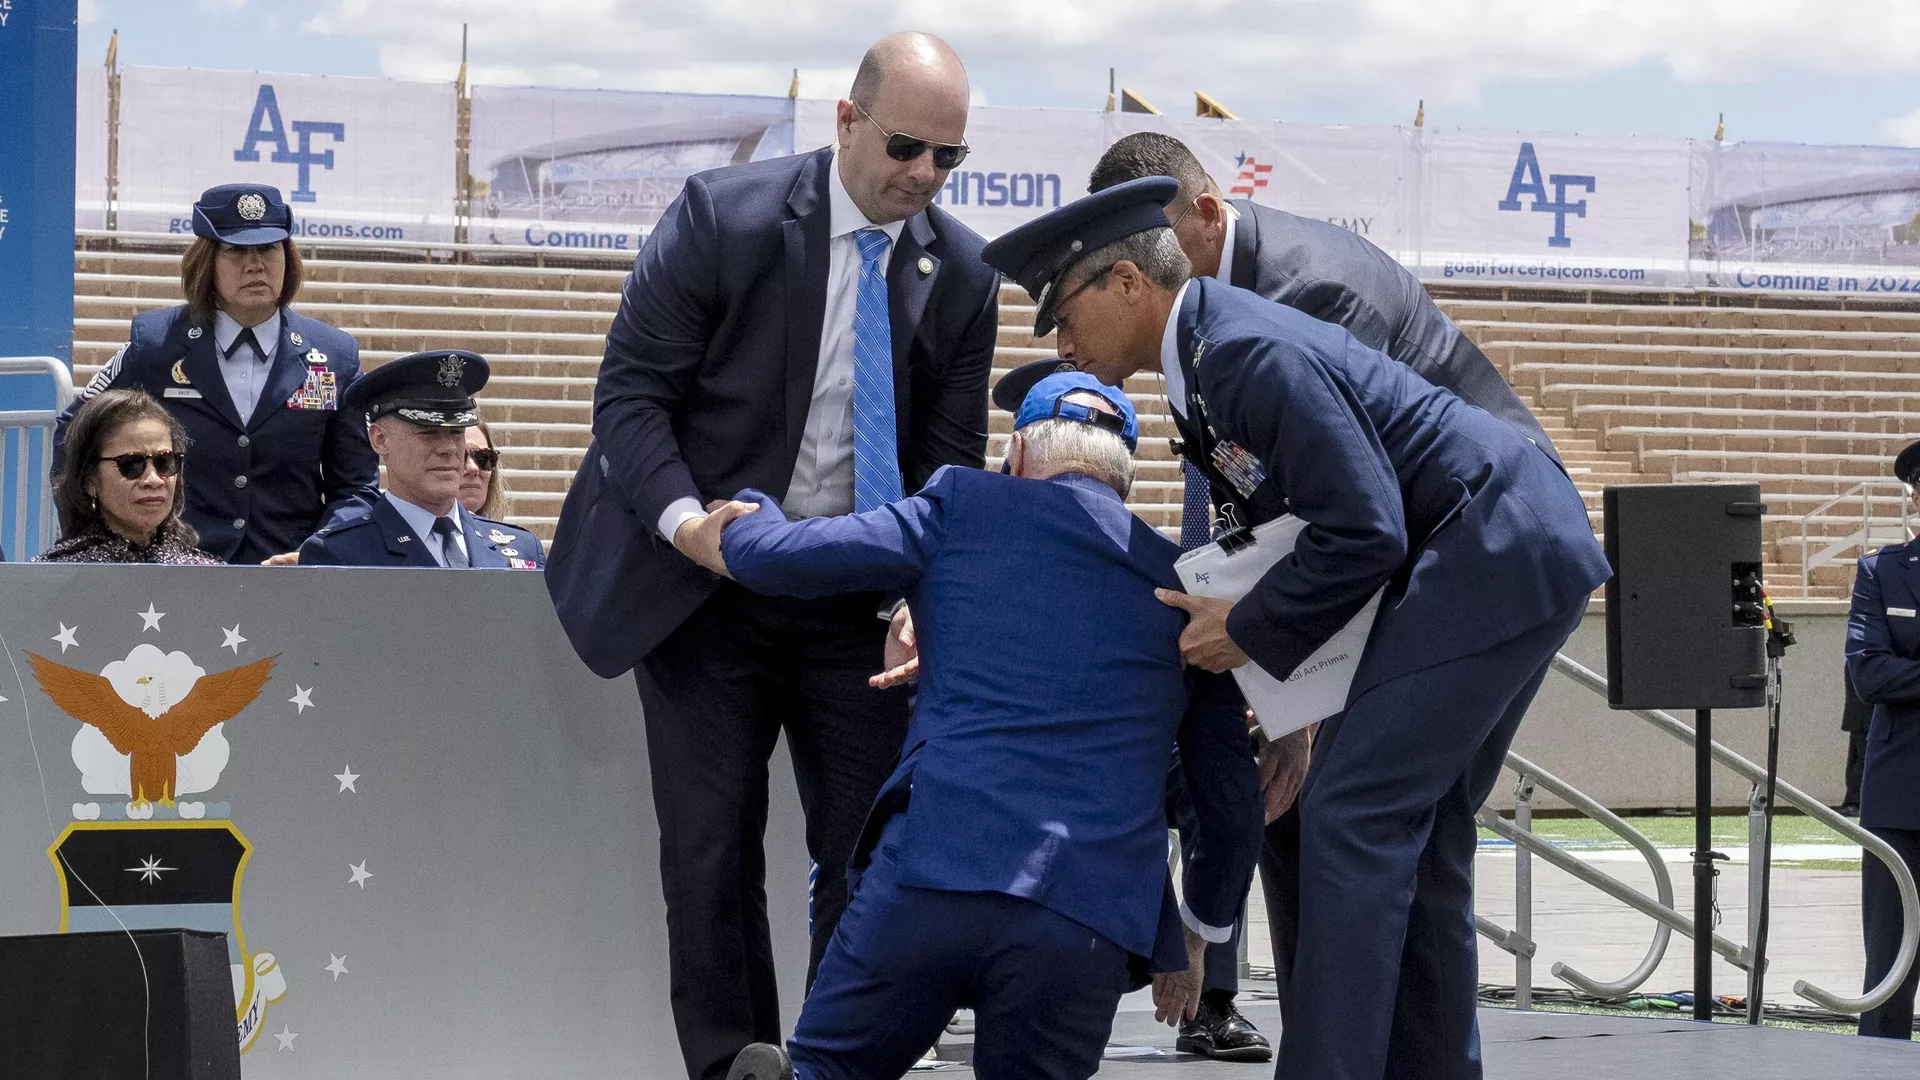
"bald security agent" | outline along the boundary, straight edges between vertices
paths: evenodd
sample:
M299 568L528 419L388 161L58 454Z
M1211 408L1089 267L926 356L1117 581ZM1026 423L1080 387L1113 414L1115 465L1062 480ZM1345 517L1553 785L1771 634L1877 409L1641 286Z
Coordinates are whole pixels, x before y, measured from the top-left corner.
M694 175L650 235L626 284L595 391L592 444L562 508L547 580L561 623L587 666L604 678L634 671L653 765L675 1024L690 1078L719 1080L743 1045L781 1037L762 848L769 756L784 731L798 781L810 858L821 869L812 896L811 974L848 899L842 875L866 810L894 763L907 727L907 686L876 691L867 678L883 669L893 598L878 591L811 600L759 597L700 568L675 545L706 502L749 487L769 493L795 516L824 517L868 509L920 488L940 466L984 464L988 381L997 329L997 276L980 261L981 239L932 202L951 169L966 157L966 71L948 45L925 34L897 34L872 46L837 110L836 147Z
M140 313L133 319L129 341L100 371L59 419L55 440L63 446L67 424L85 401L110 388L140 388L161 402L189 433L194 463L182 517L198 532L200 548L231 564L254 564L291 553L336 510L377 494L377 463L360 419L340 411L341 397L360 375L358 345L350 335L291 310L301 279L301 260L291 240L292 212L277 189L266 185L232 184L208 189L192 207L194 240L181 260L185 305Z
M540 540L528 531L466 511L458 499L467 457L466 430L479 422L474 396L487 382L490 368L483 356L460 350L439 350L402 357L362 377L346 394L341 408L363 422L387 472L388 488L369 503L345 507L299 547L299 565L539 570L545 562Z
M1920 877L1920 613L1920 541L1909 540L1863 556L1857 563L1846 641L1847 672L1860 699L1872 707L1860 789L1859 824L1896 850L1909 871ZM1878 859L1870 856L1862 859L1862 919L1866 956L1864 988L1871 990L1892 970L1898 956L1903 926L1901 895L1892 871ZM1920 962L1915 962L1888 1001L1860 1016L1858 1034L1907 1040L1913 1036L1916 986L1920 986ZM1895 460L1894 475L1907 485L1910 508L1920 512L1920 441L1904 448Z
M1155 588L1176 588L1176 546L1126 508L1138 424L1126 395L1078 372L1052 375L1024 395L1004 474L943 468L919 494L855 516L789 522L776 499L751 490L698 526L723 559L711 562L757 592L806 597L849 591L903 591L916 612L921 677L906 749L876 802L854 860L855 896L830 945L790 1042L794 1072L805 1080L899 1077L921 1057L958 1006L974 1009L978 1028L970 1064L984 1080L1017 1077L1080 1080L1098 1069L1121 993L1143 981L1150 958L1182 978L1160 980L1162 1012L1180 1013L1198 997L1198 970L1186 975L1204 935L1225 938L1250 881L1259 838L1256 772L1246 743L1244 707L1230 678L1182 666L1180 612L1157 602ZM1175 743L1194 779L1197 836L1185 866L1184 908L1172 907L1161 789ZM732 1075L768 1080L786 1073L776 1046L741 1054Z
M1058 327L1058 355L1113 386L1136 372L1161 372L1186 453L1251 525L1291 513L1307 523L1295 547L1238 603L1164 592L1163 599L1190 612L1181 650L1189 663L1220 672L1252 661L1282 680L1384 588L1386 597L1356 670L1345 711L1323 722L1300 801L1300 895L1274 916L1299 923L1274 930L1296 942L1276 1075L1331 1080L1480 1076L1471 877L1476 812L1493 784L1515 729L1592 593L1611 573L1577 492L1553 459L1511 427L1329 324L1192 272L1163 211L1180 189L1172 178L1153 177L1117 185L1004 234L986 255L1037 298L1036 334Z

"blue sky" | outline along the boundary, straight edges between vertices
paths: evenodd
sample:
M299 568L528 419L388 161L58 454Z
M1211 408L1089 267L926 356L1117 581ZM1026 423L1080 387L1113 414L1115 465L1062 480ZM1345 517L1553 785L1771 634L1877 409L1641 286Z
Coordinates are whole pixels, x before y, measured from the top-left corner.
M943 34L968 61L977 99L1000 105L1098 108L1105 98L1107 68L1169 113L1190 110L1192 89L1206 89L1248 119L1358 124L1407 123L1424 97L1429 125L1708 137L1722 111L1731 139L1920 145L1920 5L1906 0L1193 0L1177 5L1155 0L970 0L966 3L781 0L725 0L701 5L630 0L82 0L82 65L99 63L112 28L121 30L121 63L451 80L458 63L460 21L470 20L475 82L779 94L797 66L807 96L838 96L867 42L890 29L921 28Z

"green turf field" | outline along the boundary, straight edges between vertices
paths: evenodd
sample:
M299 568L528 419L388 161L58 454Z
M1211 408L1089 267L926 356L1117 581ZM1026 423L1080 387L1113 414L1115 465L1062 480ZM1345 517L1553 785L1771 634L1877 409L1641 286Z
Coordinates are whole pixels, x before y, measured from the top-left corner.
M1574 852L1620 850L1630 846L1605 826L1585 817L1535 818L1534 833ZM1663 850L1692 851L1695 821L1688 815L1642 815L1627 817L1627 821ZM1774 821L1774 845L1812 845L1851 846L1851 842L1813 819L1797 814L1779 814ZM1748 820L1745 814L1727 814L1713 817L1713 840L1717 848L1746 848L1748 837ZM1859 859L1835 853L1836 857L1790 859L1776 858L1774 865L1780 869L1859 870ZM1495 833L1481 828L1481 840L1499 840Z

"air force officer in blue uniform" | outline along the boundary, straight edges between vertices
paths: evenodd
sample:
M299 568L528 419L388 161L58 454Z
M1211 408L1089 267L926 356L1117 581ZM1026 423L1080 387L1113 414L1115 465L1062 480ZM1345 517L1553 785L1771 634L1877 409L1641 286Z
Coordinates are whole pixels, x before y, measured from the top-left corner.
M1872 706L1860 795L1860 824L1895 850L1911 872L1920 876L1920 540L1887 546L1858 560L1846 644L1848 674L1860 699ZM1892 870L1870 854L1863 859L1862 914L1866 951L1865 987L1870 990L1885 978L1897 959L1904 924L1901 897ZM1920 961L1916 961L1890 1000L1860 1016L1859 1034L1904 1039L1912 1038L1916 989L1920 982ZM1895 475L1908 485L1910 502L1920 503L1920 443L1911 444L1896 457Z
M1136 422L1126 395L1077 372L1047 378L1024 397L1005 474L944 468L917 495L862 514L789 523L777 500L754 490L736 496L759 510L733 519L718 542L726 572L755 592L805 597L852 591L903 591L916 613L920 685L905 752L881 792L853 861L858 886L820 967L790 1044L796 1073L807 1080L871 1080L901 1076L932 1043L956 1007L973 1007L979 1020L972 1064L981 1077L1084 1078L1097 1070L1119 997L1144 971L1164 930L1186 923L1189 948L1228 935L1250 879L1258 846L1257 776L1245 736L1244 706L1230 679L1183 667L1177 644L1184 618L1156 599L1155 588L1177 588L1176 546L1127 510ZM1194 782L1200 837L1189 853L1183 909L1171 913L1162 800L1166 762L1177 741ZM771 1046L742 1054L733 1074L767 1080L783 1071ZM729 506L696 526L710 541L738 506ZM1187 968L1192 959L1178 947L1160 950L1161 967ZM1165 995L1161 1004L1176 1013L1193 1003ZM1197 999L1198 970L1184 994Z
M1323 724L1300 804L1301 878L1296 947L1277 1074L1326 1080L1479 1076L1471 862L1477 840L1473 817L1495 780L1513 733L1551 663L1609 569L1578 494L1552 457L1505 422L1437 387L1338 328L1256 295L1191 273L1162 209L1180 190L1173 179L1155 176L1112 187L1001 236L986 257L1037 297L1038 334L1057 324L1059 355L1114 386L1136 372L1161 372L1186 454L1253 525L1290 513L1308 522L1296 546L1238 603L1166 593L1192 615L1181 645L1188 662L1216 671L1254 662L1283 679L1384 588L1386 595L1343 711Z
M298 549L300 565L539 570L545 561L539 540L527 531L468 512L458 501L467 458L466 429L479 423L478 407L473 396L488 382L489 366L482 356L461 350L438 350L399 358L361 378L344 396L342 411L368 424L370 439L387 470L388 488L367 503L356 502L340 510Z
M347 333L299 314L289 307L300 286L301 261L290 239L293 214L275 187L243 184L209 188L192 208L195 239L181 261L186 305L141 313L133 319L130 339L60 417L57 439L83 402L111 388L140 388L162 403L189 433L194 464L183 515L199 534L202 549L230 563L251 564L292 553L333 512L357 497L371 499L377 489L377 463L362 420L340 409L341 396L360 375L358 344Z

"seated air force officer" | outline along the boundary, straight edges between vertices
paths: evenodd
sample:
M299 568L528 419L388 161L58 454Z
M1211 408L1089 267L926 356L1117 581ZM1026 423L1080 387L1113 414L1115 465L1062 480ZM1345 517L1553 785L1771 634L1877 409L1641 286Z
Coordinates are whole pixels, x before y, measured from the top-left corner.
M1323 723L1299 805L1300 895L1273 917L1299 919L1277 1073L1320 1080L1479 1076L1471 865L1477 838L1473 816L1494 782L1513 734L1558 648L1580 621L1589 595L1610 573L1578 493L1551 457L1507 425L1331 325L1247 291L1191 274L1162 209L1180 190L1173 179L1155 176L1112 187L1009 232L988 247L987 259L1037 296L1037 333L1058 325L1058 354L1112 386L1137 372L1162 372L1185 452L1249 524L1291 513L1307 523L1296 546L1237 604L1167 591L1162 599L1191 613L1181 646L1188 663L1221 672L1251 661L1283 679L1385 587L1387 596L1356 672L1346 710Z
M291 553L338 508L357 496L371 500L377 489L377 463L360 420L339 409L340 397L360 375L357 344L350 335L291 310L301 279L301 260L290 238L292 212L272 186L242 184L211 188L193 205L194 240L181 260L184 306L140 313L133 319L130 339L60 417L57 441L63 445L71 415L88 399L110 388L140 388L159 401L179 420L191 438L194 470L183 517L198 532L200 548L229 563L250 564Z
M452 349L405 356L367 374L347 391L341 408L366 423L371 444L387 471L388 489L370 504L356 503L338 513L299 548L300 565L540 569L545 561L539 540L527 531L468 512L458 500L469 455L465 432L479 420L474 396L488 381L488 363L476 354Z
M1889 545L1858 560L1846 641L1847 670L1859 698L1873 707L1860 790L1859 824L1894 848L1911 872L1920 877L1920 540ZM1865 988L1872 989L1891 971L1899 950L1903 917L1900 893L1892 872L1876 857L1863 858L1862 915L1866 955ZM1915 964L1890 1000L1860 1016L1860 1035L1911 1039L1917 987L1920 983L1920 963ZM1920 441L1898 454L1893 471L1908 487L1910 504L1920 511Z
M1257 778L1245 736L1244 706L1232 681L1181 665L1179 613L1155 600L1155 587L1174 588L1177 547L1126 509L1137 423L1125 395L1075 372L1048 378L1024 397L1004 474L942 468L918 495L851 516L788 522L777 501L754 490L691 527L703 563L758 592L805 597L857 590L902 590L916 613L920 685L904 753L876 802L852 862L853 899L830 942L790 1042L793 1071L810 1080L899 1077L922 1056L958 1006L974 1008L978 1026L971 1064L982 1077L1085 1078L1097 1069L1120 995L1153 965L1179 976L1156 979L1156 1000L1168 1016L1190 1011L1197 1001L1200 936L1224 939L1250 880L1258 844ZM1183 908L1173 908L1161 798L1167 761L1177 741L1194 781L1200 837L1188 854ZM787 1072L780 1049L759 1043L736 1058L732 1076L770 1078Z

